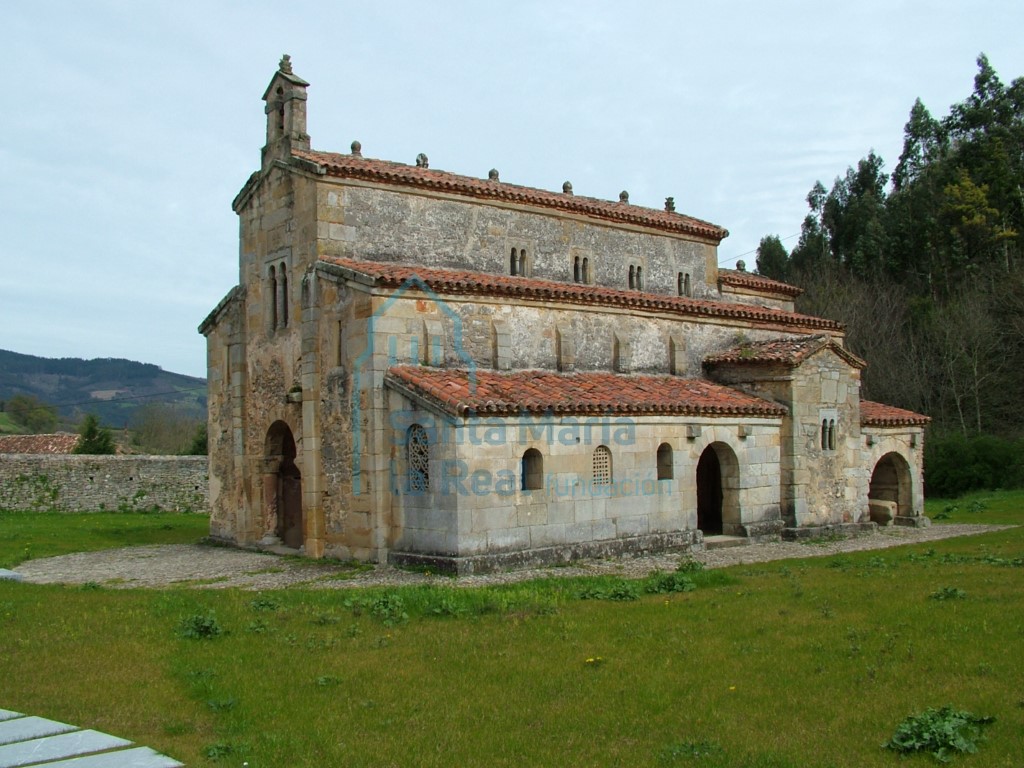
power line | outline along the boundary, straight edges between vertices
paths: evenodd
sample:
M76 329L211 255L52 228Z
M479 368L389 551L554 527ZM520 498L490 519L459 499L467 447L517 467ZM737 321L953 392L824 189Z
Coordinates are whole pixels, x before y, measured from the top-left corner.
M759 247L752 250L724 260L719 262L718 266L719 266L757 252ZM799 236L801 233L796 233L783 238L779 238L780 242L792 239Z

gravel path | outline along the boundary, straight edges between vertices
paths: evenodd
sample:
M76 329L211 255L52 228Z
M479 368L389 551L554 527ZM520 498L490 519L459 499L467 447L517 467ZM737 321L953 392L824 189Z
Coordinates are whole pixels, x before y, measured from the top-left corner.
M66 555L27 561L15 569L27 582L78 584L92 582L115 588L156 588L169 586L203 588L279 589L300 585L304 588L338 588L436 583L470 586L515 582L541 577L611 574L640 578L655 569L672 570L688 555L673 553L632 558L581 561L569 567L535 569L453 578L401 570L387 565L356 566L198 544L134 547ZM692 557L713 568L783 559L823 556L855 551L872 550L1002 530L1013 526L951 524L918 529L895 527L852 538L802 543L785 542L727 548L698 553Z

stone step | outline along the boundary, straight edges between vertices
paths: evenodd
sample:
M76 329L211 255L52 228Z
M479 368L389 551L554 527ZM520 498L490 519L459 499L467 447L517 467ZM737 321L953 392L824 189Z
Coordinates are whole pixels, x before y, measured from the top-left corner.
M751 542L748 537L725 535L704 536L704 542L705 550L713 550L744 546L749 546Z

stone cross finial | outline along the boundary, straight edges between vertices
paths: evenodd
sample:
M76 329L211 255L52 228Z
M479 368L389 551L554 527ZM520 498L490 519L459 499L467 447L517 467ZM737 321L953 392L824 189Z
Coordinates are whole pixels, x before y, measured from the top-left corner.
M424 153L419 153L416 158L416 167L425 168L429 168L429 161L427 155Z
M745 261L741 260L740 260L736 262L736 267L738 271L742 272L746 271L746 266Z
M619 194L619 202L627 204L629 203L629 195L628 191L624 190Z
M290 55L284 54L281 59L279 63L279 71L285 74L293 74L291 59Z
M665 212L675 212L676 210L674 198L670 196L665 198Z
M563 194L570 195L574 194L572 185L570 181L565 181L562 186Z
M488 179L491 181L500 181L499 174L498 170L492 168L488 174Z
M362 157L361 148L361 144L358 140L354 140L351 144L351 153L353 156Z

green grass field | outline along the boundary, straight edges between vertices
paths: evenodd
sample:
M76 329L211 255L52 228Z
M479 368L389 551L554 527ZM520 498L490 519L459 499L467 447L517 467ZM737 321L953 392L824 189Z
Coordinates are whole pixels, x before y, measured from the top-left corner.
M7 434L19 434L23 432L23 429L12 422L8 413L0 412L0 435Z
M166 513L140 514L102 513L78 514L46 513L25 513L0 511L0 568L10 568L27 559L137 545L183 543L194 542L209 534L209 519L207 515Z
M1020 766L1024 738L1024 530L1015 529L972 537L834 557L772 562L692 575L695 591L628 597L616 581L550 580L489 590L419 587L366 591L121 590L0 583L0 705L129 737L192 765L271 766L725 766L745 767L931 765L930 756L905 759L881 747L908 714L946 704L996 718L977 754L954 760L965 766ZM95 548L102 540L148 544L157 532L187 539L193 532L150 515L66 516L68 547ZM1024 517L1021 493L983 495L984 509L960 500L948 519L957 522L1020 522ZM31 540L33 557L52 547L53 522L41 518L42 534L20 517L18 537L4 536L13 517L0 514L0 559L19 558L20 541ZM87 521L110 523L120 517L135 534L89 533Z

